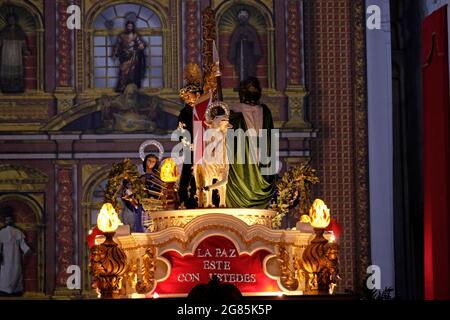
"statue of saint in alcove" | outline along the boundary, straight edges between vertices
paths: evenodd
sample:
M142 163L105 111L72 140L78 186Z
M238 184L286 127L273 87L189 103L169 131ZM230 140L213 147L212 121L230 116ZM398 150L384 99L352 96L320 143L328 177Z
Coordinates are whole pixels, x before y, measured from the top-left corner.
M249 23L250 15L249 11L245 9L241 9L237 15L238 24L231 35L228 55L228 59L234 66L240 81L241 81L250 77L256 77L257 66L260 59L261 59L262 53L260 40L256 28Z
M26 35L19 23L19 17L16 13L12 12L6 16L6 25L0 30L0 90L4 93L21 93L25 91L24 80L24 55L31 55L27 47Z

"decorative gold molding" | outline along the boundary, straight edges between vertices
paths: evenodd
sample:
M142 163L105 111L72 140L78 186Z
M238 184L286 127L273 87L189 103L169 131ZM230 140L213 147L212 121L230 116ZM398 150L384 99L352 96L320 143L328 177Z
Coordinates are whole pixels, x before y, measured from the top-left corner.
M88 102L80 104L57 115L48 121L45 126L40 129L43 131L57 131L62 129L66 125L79 118L92 112L101 110L101 106L96 103L96 101L88 101Z
M28 2L30 2L38 9L41 14L44 12L44 1L42 0L28 0Z
M261 3L256 3L256 1L250 0L234 0L232 4L233 5L247 4L252 5L256 5L264 7L264 9L270 12L272 11L273 5L274 0L263 0L257 1ZM228 0L211 0L212 4L212 8L215 9L227 3L232 2ZM277 0L275 1L279 1L281 0Z
M73 46L72 41L71 31L67 28L67 21L68 17L67 8L69 4L68 0L58 0L57 3L58 18L57 23L57 63L57 82L59 87L72 87L72 61L71 50ZM59 111L60 104L58 100L58 113ZM63 104L66 105L66 102Z
M47 185L48 181L48 177L43 173L35 169L23 166L10 164L0 164L0 191L4 191L37 192L46 190Z
M296 290L299 286L299 282L295 275L296 275L296 271L294 267L292 262L294 261L287 249L284 239L282 238L277 246L277 259L280 265L280 280L282 285L287 289L292 291Z
M41 128L43 123L2 123L0 127L0 132L16 132L20 131L22 132L29 131L33 131L33 132L37 131Z
M184 227L195 218L205 214L209 214L209 209L200 209L190 212L175 210L171 211L151 212L151 208L150 204L143 203L144 208L148 215L152 217L153 223L152 233L153 232L164 230L170 227ZM250 226L253 225L261 225L272 229L272 219L276 212L268 210L258 210L258 212L249 212L241 209L242 212L236 213L232 210L224 208L222 211L241 220Z
M139 266L135 266L137 259L142 257L147 249L151 249L148 258L152 257L167 264L170 270L170 263L160 254L170 251L177 251L181 256L190 255L195 251L197 245L211 236L220 236L228 239L233 243L239 254L252 254L260 250L266 250L270 253L263 260L263 268L266 275L277 281L280 289L287 294L301 294L305 287L304 280L300 284L296 275L297 270L294 258L301 255L308 246L314 234L306 232L270 229L264 226L249 226L234 216L212 212L198 217L183 228L173 227L155 233L137 234L118 236L116 240L121 248L126 252L130 271L130 280L143 275L138 275ZM170 275L166 271L165 275L160 271L161 277L154 275L152 280L162 281ZM148 264L149 275L153 275L153 264ZM147 286L140 293L146 293L151 286ZM132 292L127 288L126 292L129 297ZM210 209L217 212L222 209ZM154 248L157 248L157 253Z
M356 238L355 236L356 250L355 255L357 258L357 288L364 283L365 278L367 277L366 268L371 264L370 251L370 224L369 201L368 133L368 119L366 81L366 67L365 16L365 5L363 0L351 1L353 28L352 46L353 54L353 80L355 123L355 166L356 209L355 216L356 224L355 228Z
M59 287L65 287L66 282L68 275L66 271L68 266L74 263L73 253L74 251L74 237L73 239L74 223L73 219L74 211L74 203L72 195L74 190L73 176L76 172L71 165L63 164L57 164L57 173L56 180L58 191L56 197L57 212L56 213L56 221L58 233L56 247L57 245L57 263L56 286Z
M286 24L287 22L287 49L288 61L287 65L288 69L288 80L289 85L298 86L301 82L301 66L302 62L301 53L301 37L300 24L302 19L301 17L302 13L300 11L300 2L296 0L289 0L287 3L287 15L288 13Z
M200 21L198 21L197 17L200 10L200 3L195 0L189 0L185 2L185 19L186 27L185 31L186 43L185 47L186 57L186 62L198 64L200 55L199 40L200 33L199 32L199 27Z
M140 278L142 279L135 284L136 292L142 294L149 293L156 283L155 274L156 270L157 250L155 247L151 246L145 250L145 253L142 257L142 264L140 272Z
M180 80L182 79L180 75L179 68L181 61L179 58L179 52L182 52L179 47L181 43L180 39L181 37L180 27L181 21L181 10L179 10L180 6L180 0L169 0L169 6L176 9L172 11L170 27L170 36L165 43L170 44L170 48L167 48L165 52L171 55L171 59L167 67L167 60L164 64L164 70L169 73L172 77L172 79L168 78L166 83L165 81L163 87L166 87L180 89ZM165 35L163 37L163 42L165 41L164 39Z
M54 94L55 99L56 97L57 103L57 112L58 114L63 113L71 109L74 105L74 100L76 96L75 92L74 91L71 87L66 87L62 88L57 88Z
M38 120L48 120L48 114L49 106L40 104L39 105L21 104L17 101L0 101L0 121L23 120L31 120L29 119Z
M52 95L49 93L37 90L28 90L23 93L17 94L6 94L0 93L0 100L22 100L41 99L51 99Z
M84 84L83 69L85 65L85 56L83 39L88 33L85 28L83 29L74 31L73 43L74 49L73 66L74 64L73 77L73 83L75 91L80 92L84 91ZM84 0L76 0L75 4L79 5L81 9L83 16L85 12L85 4L90 1Z
M285 93L288 98L288 121L285 125L285 128L306 129L311 129L311 124L305 120L305 97L309 94L303 86L290 86L286 89Z

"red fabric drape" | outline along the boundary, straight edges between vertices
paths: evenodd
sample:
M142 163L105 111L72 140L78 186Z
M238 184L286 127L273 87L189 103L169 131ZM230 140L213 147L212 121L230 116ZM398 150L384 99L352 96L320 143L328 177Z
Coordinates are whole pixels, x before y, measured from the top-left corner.
M447 5L425 18L423 22L422 71L423 81L423 104L424 146L423 151L424 169L424 261L425 299L450 299L450 280L449 276L450 270L450 213L449 198L450 194L449 143L449 77L448 54Z

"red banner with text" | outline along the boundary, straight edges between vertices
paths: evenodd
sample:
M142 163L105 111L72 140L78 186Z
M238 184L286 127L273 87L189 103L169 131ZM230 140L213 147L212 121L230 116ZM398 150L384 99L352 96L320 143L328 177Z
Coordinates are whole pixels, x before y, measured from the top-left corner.
M256 251L251 254L245 253L240 254L233 242L226 238L221 236L211 236L201 241L193 253L182 255L178 252L172 250L161 255L171 263L171 273L167 279L158 283L154 291L160 295L164 294L177 295L187 295L193 287L199 284L207 284L212 277L216 275L222 283L230 283L236 286L243 294L248 293L276 293L280 291L276 280L269 278L264 271L263 262L266 257L271 253L268 250L262 249Z

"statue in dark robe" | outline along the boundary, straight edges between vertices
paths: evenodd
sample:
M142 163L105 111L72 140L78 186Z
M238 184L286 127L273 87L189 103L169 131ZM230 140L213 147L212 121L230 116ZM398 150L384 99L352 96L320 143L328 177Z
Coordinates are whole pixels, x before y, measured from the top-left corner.
M258 34L255 28L249 24L249 12L246 10L241 10L238 14L238 19L239 23L233 32L230 39L230 44L228 56L228 60L234 65L240 81L242 81L250 77L256 77L257 65L262 55L260 42Z
M18 24L18 17L14 14L9 14L7 17L7 24L0 32L0 88L3 93L19 93L24 92L24 69L23 56L29 54L26 42L26 36L23 30Z
M126 24L126 30L119 35L113 50L113 58L118 58L120 63L119 70L119 80L116 88L116 92L124 92L124 91L128 84L135 84L139 89L141 86L141 82L145 75L146 66L145 65L145 56L144 52L146 45L143 39L135 30L135 23L129 20Z
M191 140L186 142L190 145L192 144L193 134L193 120L195 103L202 93L202 89L198 83L187 85L180 90L180 97L184 100L185 104L184 108L180 112L178 119L178 127L183 130L186 130ZM192 159L195 158L191 149L190 153L191 153L190 157L191 161L183 163L178 194L181 207L192 209L198 207L198 199L196 199L196 184L193 169Z

